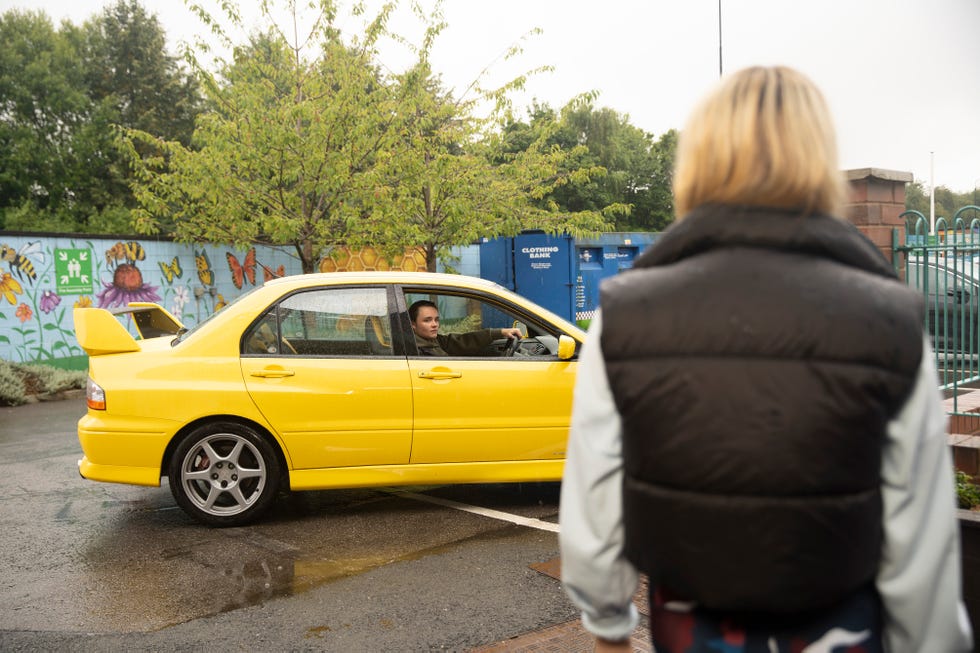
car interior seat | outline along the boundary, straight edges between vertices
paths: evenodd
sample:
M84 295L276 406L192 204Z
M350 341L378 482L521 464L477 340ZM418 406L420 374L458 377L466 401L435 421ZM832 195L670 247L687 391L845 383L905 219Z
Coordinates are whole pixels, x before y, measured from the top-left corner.
M263 354L276 353L278 349L276 345L276 337L268 323L264 321L256 326L249 335L246 341L245 353L256 354Z
M369 345L372 355L391 355L391 338L386 332L384 325L383 318L376 316L366 316L364 330L366 339Z

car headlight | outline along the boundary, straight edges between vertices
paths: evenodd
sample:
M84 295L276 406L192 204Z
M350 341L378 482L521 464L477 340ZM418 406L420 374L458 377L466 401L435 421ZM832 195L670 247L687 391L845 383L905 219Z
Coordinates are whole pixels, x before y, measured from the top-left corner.
M86 398L88 408L96 410L106 410L106 404L105 391L88 376L86 387Z

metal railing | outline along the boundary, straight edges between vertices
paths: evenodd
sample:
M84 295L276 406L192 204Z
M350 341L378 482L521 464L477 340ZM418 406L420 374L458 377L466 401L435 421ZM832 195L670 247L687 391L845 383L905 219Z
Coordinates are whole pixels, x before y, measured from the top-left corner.
M951 219L936 218L934 228L930 229L930 222L921 212L910 210L899 215L907 221L905 243L899 242L898 229L893 239L893 263L898 274L910 287L922 292L925 302L924 327L932 340L940 386L947 398L952 398L952 414L977 416L959 405L958 399L964 389L980 389L980 207L969 205L958 210ZM973 218L967 221L971 211Z

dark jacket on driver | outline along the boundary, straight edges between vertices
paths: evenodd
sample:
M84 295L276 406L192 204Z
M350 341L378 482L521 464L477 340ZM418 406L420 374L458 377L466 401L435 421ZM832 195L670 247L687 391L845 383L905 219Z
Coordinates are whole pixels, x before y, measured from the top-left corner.
M481 354L493 341L506 337L501 329L484 329L467 333L453 334L438 334L436 340L427 339L415 334L415 341L421 355L430 356L471 356Z

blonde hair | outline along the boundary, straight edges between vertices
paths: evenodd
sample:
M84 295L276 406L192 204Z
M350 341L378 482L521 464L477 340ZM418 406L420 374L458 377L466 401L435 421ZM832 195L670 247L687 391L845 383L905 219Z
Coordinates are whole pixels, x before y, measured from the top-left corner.
M693 111L679 139L673 185L676 213L679 218L702 204L748 205L798 210L805 214L818 213L841 215L846 191L845 181L838 167L836 137L829 110L821 91L805 76L789 67L749 67L727 76Z

